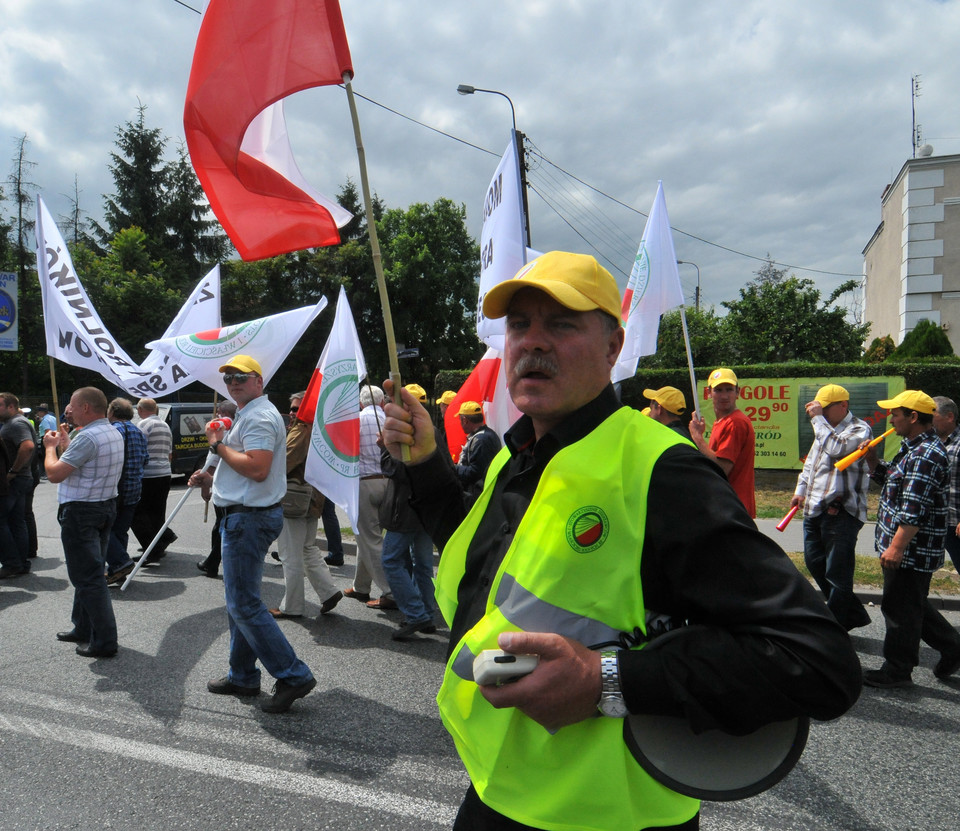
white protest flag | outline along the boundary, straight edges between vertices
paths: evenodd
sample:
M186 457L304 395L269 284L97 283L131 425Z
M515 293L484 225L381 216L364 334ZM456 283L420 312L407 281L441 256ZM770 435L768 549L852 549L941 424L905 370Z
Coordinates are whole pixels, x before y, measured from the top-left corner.
M112 383L129 391L127 381L139 379L140 366L130 358L104 326L83 287L76 272L66 245L42 198L38 196L36 216L37 265L40 284L44 319L47 354L71 365L96 371Z
M360 424L359 382L366 376L365 363L347 296L341 285L332 329L318 362L317 367L297 414L303 420L310 418L313 424L305 471L306 480L345 511L353 528L358 528L359 490L359 458Z
M202 278L159 340L173 338L185 334L219 328L221 324L221 282L220 267L218 263ZM151 350L141 365L146 372L164 366L170 361L170 357L157 350Z
M93 370L131 395L158 397L168 394L196 380L181 365L162 356L149 356L143 365L138 364L123 350L103 324L85 291L76 272L66 245L42 198L38 198L36 215L37 261L43 308L47 354L68 364ZM219 322L219 273L217 269L215 283L210 274L202 281L168 329L208 320ZM215 303L205 301L215 299Z
M676 255L661 182L658 182L657 194L647 221L623 299L622 314L625 325L625 342L619 358L611 373L613 383L635 376L638 357L655 353L660 318L663 313L684 303L676 259Z
M306 329L327 305L326 298L321 298L317 304L237 324L151 342L146 345L169 356L195 379L203 383L225 398L229 397L219 368L237 355L250 355L259 362L263 370L264 385L267 383L302 336Z
M481 264L477 313L477 332L479 339L489 346L502 350L504 343L504 319L489 320L481 313L484 295L498 283L513 278L526 262L527 244L523 208L519 161L515 141L512 137L491 181L483 202L483 221L480 238Z

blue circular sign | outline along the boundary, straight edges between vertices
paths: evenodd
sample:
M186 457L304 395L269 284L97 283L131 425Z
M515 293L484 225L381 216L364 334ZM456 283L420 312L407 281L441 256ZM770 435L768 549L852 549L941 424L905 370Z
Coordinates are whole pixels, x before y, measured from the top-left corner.
M5 332L12 327L16 319L16 312L14 300L6 291L0 290L0 333Z

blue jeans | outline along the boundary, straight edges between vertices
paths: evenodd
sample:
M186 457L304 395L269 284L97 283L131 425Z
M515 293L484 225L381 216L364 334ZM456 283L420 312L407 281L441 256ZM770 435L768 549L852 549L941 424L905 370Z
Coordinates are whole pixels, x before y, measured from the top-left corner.
M398 607L408 622L419 622L432 619L437 609L435 601L435 590L433 580L433 545L431 539L424 529L413 532L387 531L383 541L382 554L383 569Z
M230 634L229 680L238 686L255 687L260 685L260 669L255 665L258 659L271 676L292 685L300 685L312 679L313 675L305 663L299 659L260 597L264 559L270 544L277 539L282 528L282 510L278 507L269 511L242 511L229 514L221 521L221 551L226 604Z
M108 573L112 574L127 565L133 562L127 551L128 537L128 532L135 513L137 503L118 505L117 514L111 529L106 560Z
M26 498L33 485L33 480L22 475L9 480L9 494L0 498L0 562L3 566L22 571L29 571L29 540L25 512Z
M830 514L827 508L818 515L804 518L804 557L806 566L827 600L827 604L839 623L848 630L868 624L871 618L853 592L853 582L856 540L863 523L842 509L838 509L836 514Z
M115 499L98 502L70 502L60 505L58 515L68 576L75 590L71 620L81 640L89 642L91 648L106 651L117 649L117 628L109 592L104 575L104 567L110 529L116 512Z

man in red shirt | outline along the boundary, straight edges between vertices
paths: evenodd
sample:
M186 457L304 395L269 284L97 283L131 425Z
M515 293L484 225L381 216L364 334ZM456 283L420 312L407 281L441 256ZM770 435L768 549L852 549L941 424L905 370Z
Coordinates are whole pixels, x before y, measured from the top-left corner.
M708 442L704 439L705 423L703 418L695 414L689 426L692 439L699 449L722 468L735 492L743 503L751 517L756 518L754 466L755 433L750 419L739 410L736 403L739 394L738 379L734 372L727 368L717 368L709 376L707 390L712 402L716 418Z

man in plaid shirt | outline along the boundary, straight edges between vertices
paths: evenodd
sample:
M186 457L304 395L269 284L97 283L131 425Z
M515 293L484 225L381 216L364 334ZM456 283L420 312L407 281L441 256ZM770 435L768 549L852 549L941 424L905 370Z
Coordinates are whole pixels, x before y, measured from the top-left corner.
M879 406L890 410L890 424L902 441L900 450L890 464L880 460L872 447L865 456L873 478L883 488L879 505L875 544L884 572L882 611L887 625L883 649L884 663L880 669L864 671L864 684L883 688L912 686L911 672L919 662L919 646L921 639L942 654L934 670L936 678L945 679L960 669L960 635L930 603L927 597L932 574L944 563L943 551L947 520L946 491L949 481L949 459L932 425L936 404L931 397L921 391L905 390L892 399L878 401Z
M790 506L803 506L804 554L805 563L827 600L828 606L840 624L848 630L870 624L870 616L853 593L856 540L866 519L869 470L861 459L840 472L835 463L856 450L861 443L872 438L871 426L849 412L849 392L838 384L827 384L819 389L813 401L804 406L814 432L814 441L807 455Z

